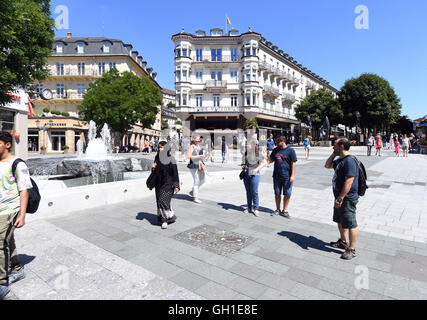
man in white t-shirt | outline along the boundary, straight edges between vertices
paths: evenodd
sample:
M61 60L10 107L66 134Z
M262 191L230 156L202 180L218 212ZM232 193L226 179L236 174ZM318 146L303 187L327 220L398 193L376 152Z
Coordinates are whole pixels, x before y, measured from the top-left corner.
M13 138L9 132L0 131L0 301L10 292L9 285L25 277L24 270L19 260L13 235L15 228L20 228L24 226L28 200L29 196L28 191L32 186L29 173L28 168L24 162L20 162L17 166L14 175L12 172L12 165L16 158L10 152L12 146Z

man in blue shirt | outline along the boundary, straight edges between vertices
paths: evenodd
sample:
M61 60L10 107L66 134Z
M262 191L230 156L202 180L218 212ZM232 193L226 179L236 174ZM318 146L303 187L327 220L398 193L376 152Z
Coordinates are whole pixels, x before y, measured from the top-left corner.
M341 258L349 260L356 256L355 246L358 234L358 227L356 219L356 206L359 198L358 191L359 168L354 158L349 155L350 144L349 140L345 138L341 138L335 142L333 154L329 157L325 164L325 168L335 169L335 173L332 181L334 197L335 197L334 206L334 212L333 221L337 223L340 234L340 239L336 242L331 243L332 247L337 248L346 249ZM347 233L349 233L349 245L347 241ZM336 160L333 160L338 156L340 157Z
M267 140L267 159L268 159L270 155L274 148L274 144L275 144L273 139L273 135L271 134L270 134L268 139Z
M269 159L269 163L274 162L273 180L276 205L275 215L280 215L287 218L291 218L288 212L288 207L292 191L293 183L295 179L295 174L297 157L294 149L286 145L286 138L283 136L279 136L276 140L277 147L271 152ZM283 211L280 210L282 190L284 195L283 202Z

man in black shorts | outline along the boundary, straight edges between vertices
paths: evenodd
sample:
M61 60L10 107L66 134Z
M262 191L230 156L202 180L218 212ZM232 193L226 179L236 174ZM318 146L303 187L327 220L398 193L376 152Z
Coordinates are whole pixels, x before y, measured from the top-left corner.
M333 221L337 223L340 234L340 239L336 242L331 243L332 247L337 248L346 249L341 258L349 260L356 256L355 246L358 234L358 227L356 219L356 206L358 202L358 188L359 168L355 159L349 155L350 143L348 139L344 138L340 138L335 142L333 154L328 159L325 164L325 167L330 169L334 168L335 172L332 183L333 185L333 191L335 199L334 204L334 212ZM347 241L347 233L349 233L349 245ZM338 156L340 157L336 160L333 160Z

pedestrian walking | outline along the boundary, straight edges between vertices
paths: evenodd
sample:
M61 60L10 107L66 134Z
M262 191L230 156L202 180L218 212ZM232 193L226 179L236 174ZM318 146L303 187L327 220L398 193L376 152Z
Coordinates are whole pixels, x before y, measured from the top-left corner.
M384 132L381 138L382 138L382 146L385 150L386 149L387 141L387 136L385 132Z
M14 236L14 232L16 228L22 228L25 224L26 213L29 196L28 189L32 189L32 184L30 178L28 168L24 162L18 162L14 174L12 171L12 165L17 158L10 153L12 147L13 139L11 134L4 131L0 131L0 301L10 292L9 285L22 279L25 278L24 268L20 262L17 251Z
M376 140L376 155L381 156L382 140L382 139L379 133L377 133Z
M395 134L391 133L389 143L389 148L387 149L392 150L394 147L394 135Z
M286 145L286 138L283 136L279 136L276 140L277 147L273 150L269 158L269 163L274 163L273 179L274 191L275 195L276 209L272 215L280 215L287 218L290 218L288 208L292 192L293 183L295 179L297 157L294 149ZM283 211L280 210L281 204L281 196L283 192Z
M394 147L394 151L396 156L399 157L400 153L400 149L399 140L397 135L396 133L393 139Z
M200 187L204 184L205 180L205 173L200 164L201 162L203 165L203 159L206 157L203 153L203 149L199 146L200 142L200 137L196 137L193 141L189 148L188 155L186 156L190 159L190 163L186 166L190 169L190 171L193 177L194 182L193 187L189 194L193 197L193 201L197 203L201 203L198 197Z
M221 147L222 159L222 163L224 163L227 157L228 160L228 155L229 151L228 147L226 143L225 136L223 136L221 142Z
M267 159L269 158L271 153L273 150L275 145L273 137L273 134L270 134L268 139L267 140L266 145L267 143Z
M402 145L403 155L404 157L408 157L408 153L411 145L410 140L405 133L402 139Z
M334 151L325 164L326 168L335 170L332 182L333 192L335 198L334 207L333 221L337 223L340 235L340 237L337 242L331 242L331 246L335 248L340 248L345 250L341 258L348 260L356 257L356 252L355 247L358 235L358 227L356 217L356 208L359 196L358 191L359 167L354 158L350 156L349 152L351 144L345 137L337 140L333 148ZM347 240L347 234L349 237L349 243ZM338 160L333 160L338 156Z
M306 136L306 138L304 140L304 144L305 156L306 160L309 160L310 151L311 147L311 143L312 137L310 136Z
M168 225L175 222L176 216L171 206L171 200L174 193L178 193L180 190L180 185L178 171L175 158L173 156L171 150L171 145L165 141L160 141L158 145L159 148L154 160L152 170L156 175L155 190L157 206L157 218L162 229L166 229Z
M146 139L144 145L144 147L143 152L148 154L149 153L149 149L150 145L149 141Z
M370 135L368 139L367 140L367 156L371 156L371 152L373 145L374 147L375 141L375 137L374 139L373 133L370 133Z
M247 142L246 150L245 154L242 159L242 169L244 172L243 180L246 192L247 200L247 208L243 213L253 213L257 218L259 215L259 198L258 189L260 181L260 170L266 166L266 161L263 155L259 151L259 147L255 141Z

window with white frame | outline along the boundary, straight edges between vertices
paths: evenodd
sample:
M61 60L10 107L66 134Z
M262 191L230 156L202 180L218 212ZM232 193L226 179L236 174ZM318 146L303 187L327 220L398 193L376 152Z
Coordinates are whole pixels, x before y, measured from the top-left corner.
M176 69L175 73L176 77L176 82L180 82L181 80L181 68L179 65Z
M184 90L182 92L182 104L183 106L187 106L188 96L188 91Z
M238 99L237 95L231 95L231 106L236 107L237 107L237 99Z
M115 70L116 68L116 63L114 62L110 62L109 64L109 68L110 70L114 68Z
M238 82L237 71L232 71L231 70L230 75L232 82Z
M178 90L176 92L176 98L175 96L176 104L177 106L181 106L181 92L182 91Z
M56 91L58 97L63 98L65 96L64 85L65 84L57 84L56 87L57 90Z
M77 46L77 53L84 53L84 44L82 43L78 43Z
M201 83L203 79L202 80L203 76L203 72L202 71L198 71L197 73L196 71L196 81L200 83Z
M86 91L85 84L79 84L77 85L78 89L78 95L80 98L84 96L82 95L84 95Z
M58 64L60 63L56 64L57 75L64 75L64 64Z
M236 48L231 48L231 61L238 61L237 50Z
M251 81L251 69L250 65L247 65L245 68L245 81Z
M61 44L57 44L56 47L56 53L63 53L63 45Z
M203 105L203 95L199 94L197 95L196 96L196 106L198 107L202 107Z
M43 90L43 84L37 84L36 87L36 91L39 95Z
M85 75L85 63L78 63L78 75Z
M105 74L105 63L98 63L99 75L103 75L104 72Z
M196 61L202 61L202 57L203 51L202 49L197 49L196 52Z
M253 106L257 106L258 102L258 93L256 91L252 91L252 104Z
M183 67L182 70L182 81L186 81L188 80L187 76L188 78L188 71L187 67Z
M111 47L110 43L104 43L103 48L103 52L106 53L110 53L110 47Z
M219 107L220 105L220 95L216 94L213 95L214 107Z

